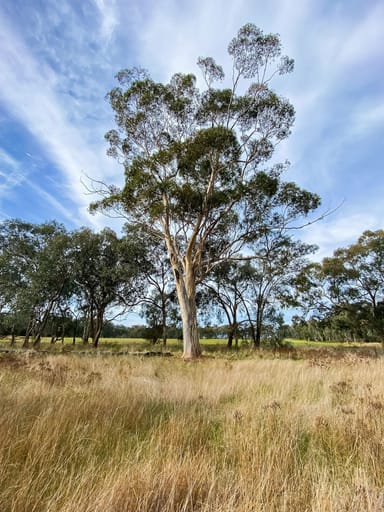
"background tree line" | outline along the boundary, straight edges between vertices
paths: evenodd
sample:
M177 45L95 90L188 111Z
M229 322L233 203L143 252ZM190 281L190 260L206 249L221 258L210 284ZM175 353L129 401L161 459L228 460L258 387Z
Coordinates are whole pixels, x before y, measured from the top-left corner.
M81 328L81 336L84 343L91 342L97 347L106 319L117 318L125 312L150 299L153 294L153 285L149 278L155 271L148 244L143 247L131 232L119 238L113 230L105 229L98 234L87 228L69 232L62 225L52 222L36 225L15 219L3 222L0 226L0 299L1 331L13 334L23 332L25 346L32 342L34 346L39 346L42 335L50 333L53 342L65 333L76 336Z
M39 346L42 336L50 336L53 343L65 336L98 346L100 336L146 338L154 342L160 339L164 345L169 337L182 339L180 316L171 269L165 245L138 228L126 225L120 238L110 228L97 233L87 228L71 231L54 221L38 225L14 219L0 223L0 335L24 336L24 346ZM200 285L196 293L201 337L226 338L228 347L239 346L239 340L249 339L256 348L262 341L277 342L284 336L323 341L376 341L384 338L384 231L365 231L356 243L340 249L320 263L309 262L308 257L316 248L294 239L285 232L267 231L248 247L250 259L221 262ZM139 312L148 325L132 326L118 325L119 317L130 311ZM284 320L284 310L296 308L290 327Z
M51 336L52 343L67 336L82 338L83 343L91 342L97 348L101 334L111 337L125 335L160 340L165 344L168 336L181 338L180 316L171 269L165 245L138 228L126 225L120 238L110 228L97 233L87 228L71 231L54 221L38 225L15 219L0 223L0 330L3 334L24 336L24 346L39 346L42 336ZM291 305L293 295L292 286L299 270L308 263L305 256L315 248L295 241L282 233L266 235L257 242L258 259L221 263L198 288L197 299L200 324L224 323L226 328L207 327L199 333L205 337L228 336L228 346L237 345L239 338L251 338L255 346L259 347L262 334L269 338L273 329L283 323L281 309ZM128 329L112 323L129 310L138 312L146 319L147 325Z
M293 318L292 327L292 334L296 337L326 341L383 341L384 335L384 230L371 231L366 230L359 238L357 242L345 248L338 248L331 257L324 258L321 263L312 263L304 267L298 276L295 288L296 292L297 305L301 307L302 315Z

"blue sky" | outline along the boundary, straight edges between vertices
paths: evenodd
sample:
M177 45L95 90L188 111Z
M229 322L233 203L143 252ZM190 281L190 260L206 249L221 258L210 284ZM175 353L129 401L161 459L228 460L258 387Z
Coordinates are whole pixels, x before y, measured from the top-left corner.
M92 216L86 211L91 198L82 184L86 175L117 184L122 184L123 169L106 156L105 132L114 127L113 116L104 95L115 85L114 76L118 70L136 65L147 68L155 79L166 82L177 71L198 73L196 62L198 56L211 56L225 66L228 61L226 45L244 23L253 22L265 31L280 33L285 53L295 59L295 71L275 84L275 88L290 99L296 110L296 121L291 137L279 147L278 156L292 162L286 177L321 195L324 210L343 205L324 221L302 231L301 238L320 246L318 257L330 254L334 248L353 242L364 230L383 228L384 206L383 150L384 124L384 2L380 0L217 0L67 0L3 0L0 5L0 220L16 217L38 223L54 218L72 228L89 225L96 229L106 226L117 228L117 222L100 215Z

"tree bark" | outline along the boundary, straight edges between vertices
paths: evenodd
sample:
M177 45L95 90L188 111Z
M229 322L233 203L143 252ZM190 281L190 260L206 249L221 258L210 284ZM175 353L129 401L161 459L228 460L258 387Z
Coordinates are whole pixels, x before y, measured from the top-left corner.
M259 349L261 344L261 334L263 321L264 307L262 301L257 301L256 323L255 332L254 344L254 348Z
M165 239L174 275L178 300L181 314L183 335L183 358L187 360L199 358L202 354L199 338L197 319L196 294L196 284L191 249L193 245L191 242L186 254L182 261L178 256L177 252L172 242L167 221L165 219Z
M58 334L58 327L52 323L51 328L52 333L51 338L50 344L55 344L57 340Z
M162 300L162 343L165 348L167 341L167 317L166 304L163 295Z
M251 319L249 324L251 337L253 343L256 344L256 335L254 326L252 321Z
M11 347L14 347L16 343L15 332L15 327L16 326L12 325L11 334L11 344L10 342Z
M187 360L194 359L200 357L202 353L199 338L197 319L196 297L195 288L194 277L191 271L189 271L187 276L181 276L176 269L175 276L177 293L179 302L182 321L183 337L183 358Z
M44 330L46 326L49 316L50 313L54 304L54 301L51 301L48 306L46 310L40 323L38 331L35 336L34 339L33 343L33 347L39 347L41 342L41 338Z
M89 341L90 333L90 320L91 310L91 306L89 306L84 317L84 321L82 337L82 344L84 345L88 345Z
M76 317L73 327L73 333L72 340L72 344L75 345L76 341L77 329L78 321Z
M102 309L97 310L96 319L94 320L96 320L93 326L93 347L97 349L102 330L103 326L104 318L104 308L100 308Z
M227 348L232 348L233 342L233 330L231 326L230 325L228 335Z
M229 324L228 336L227 347L229 349L233 347L233 340L235 340L235 348L238 348L238 336L237 321L236 319L232 321L234 322Z
M32 333L33 333L35 322L34 318L31 318L28 324L22 347L24 348L28 348L29 346L29 340Z
M65 338L65 330L64 323L61 327L62 330L61 335L61 343L64 344Z
M88 345L89 341L89 321L87 317L84 321L84 324L82 338L82 344L84 345Z
M254 348L258 349L260 348L261 340L261 326L257 319L256 324L256 326L254 340Z
M260 332L259 334L259 338L257 342L257 335L255 329L254 323L251 317L249 309L245 301L243 299L243 303L246 313L249 324L250 331L252 342L254 346L254 348L259 348L260 346Z
M28 348L29 346L29 342L30 334L27 333L24 338L22 346L24 348Z

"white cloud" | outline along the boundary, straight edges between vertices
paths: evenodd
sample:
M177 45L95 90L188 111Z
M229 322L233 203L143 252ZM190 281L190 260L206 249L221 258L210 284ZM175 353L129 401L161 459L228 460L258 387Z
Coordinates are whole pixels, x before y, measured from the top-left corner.
M371 62L376 61L377 65L380 66L384 52L384 34L383 30L384 10L384 4L379 2L371 8L367 14L354 25L354 30L349 30L344 43L341 47L339 54L335 63L336 67L341 66L349 66L356 68L369 59Z
M52 206L54 210L59 215L70 222L75 225L78 224L78 219L77 215L72 214L69 208L63 205L61 201L42 187L36 183L30 180L26 180L29 189L40 196L42 200Z
M370 212L362 211L358 213L349 211L349 212L340 213L334 218L335 214L327 219L314 224L303 230L299 235L302 240L308 243L319 245L320 250L315 254L314 258L318 261L325 257L332 255L334 250L341 247L345 247L356 242L363 232L368 229L375 230L382 228L381 220L383 212L378 211L374 212ZM344 212L342 207L341 212Z
M352 112L349 127L349 134L351 137L360 136L369 136L380 127L384 128L384 97L375 101L369 101L367 105L364 101Z
M66 207L63 207L61 203L51 194L28 178L26 173L22 171L20 163L0 147L0 200L6 197L8 198L10 193L17 187L23 185L28 187L29 193L33 192L38 194L43 199L44 203L47 202L58 212L65 218L73 223L77 223ZM8 215L2 214L2 216L10 217Z
M257 2L252 2L245 0L213 0L203 3L196 0L182 3L172 0L165 0L160 2L153 3L149 9L141 12L141 26L137 33L138 44L137 49L139 61L159 80L168 80L171 75L177 72L190 72L198 74L198 69L196 63L199 56L211 56L225 69L229 61L227 50L228 44L242 25L248 22L253 22L262 27L261 18L265 18L262 10L257 7Z
M0 149L0 165L5 165L10 168L15 169L18 167L18 162L11 155L1 148Z
M116 28L119 22L118 21L117 13L115 7L115 0L94 0L95 3L100 13L102 19L101 28L101 34L105 42L109 43L112 38Z

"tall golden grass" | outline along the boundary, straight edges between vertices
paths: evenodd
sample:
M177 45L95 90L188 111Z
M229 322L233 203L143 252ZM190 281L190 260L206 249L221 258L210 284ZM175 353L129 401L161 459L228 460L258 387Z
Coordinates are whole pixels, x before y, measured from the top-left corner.
M384 365L382 359L362 359L352 356L338 360L331 359L302 361L276 359L228 360L206 359L196 363L184 363L176 358L143 360L125 357L100 357L3 355L0 360L0 512L148 512L197 511L232 512L283 511L352 512L384 510Z

